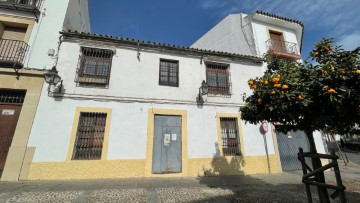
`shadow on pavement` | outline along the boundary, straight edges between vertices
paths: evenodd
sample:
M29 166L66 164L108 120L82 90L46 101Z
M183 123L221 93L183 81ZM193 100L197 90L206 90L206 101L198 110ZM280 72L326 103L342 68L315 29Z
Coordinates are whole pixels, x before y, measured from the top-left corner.
M237 174L243 174L242 167L245 163L241 157L237 158L231 158L231 161L224 157L214 157L212 164L212 168L207 170L204 177L198 177L199 183L209 188L202 191L207 198L187 202L197 203L210 202L253 202L266 203L271 202L282 203L297 203L308 202L305 190L305 185L301 183L301 173L299 172L275 174L276 175L269 175L276 178L266 178L266 174L258 176L265 178L260 178L247 175L227 176L230 169L237 170ZM348 188L346 191L347 202L360 203L360 179L356 179L354 180L348 180L344 181L344 185ZM313 202L319 202L317 191L316 187L311 187ZM334 200L330 202L340 202L339 197ZM286 178L290 176L292 177L292 181L287 181ZM329 190L329 194L333 194L334 190ZM300 181L293 181L298 179Z

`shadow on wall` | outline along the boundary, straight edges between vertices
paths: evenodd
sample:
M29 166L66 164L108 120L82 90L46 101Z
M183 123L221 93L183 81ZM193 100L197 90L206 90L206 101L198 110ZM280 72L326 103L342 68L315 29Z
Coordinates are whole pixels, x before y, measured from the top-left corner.
M241 154L238 156L230 156L228 157L224 156L220 156L220 152L219 145L218 143L215 143L215 148L216 152L211 162L211 166L210 167L203 165L203 172L204 176L213 176L234 175L243 175L244 171L242 169L245 165L245 161L243 156Z

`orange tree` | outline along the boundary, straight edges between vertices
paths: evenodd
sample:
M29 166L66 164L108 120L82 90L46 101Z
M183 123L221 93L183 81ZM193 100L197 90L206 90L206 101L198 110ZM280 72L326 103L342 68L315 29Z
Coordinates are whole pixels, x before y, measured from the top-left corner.
M317 153L313 136L314 130L330 131L341 134L348 133L355 125L360 123L360 64L359 60L360 54L360 47L352 51L346 51L341 48L332 44L333 39L324 39L316 44L313 50L310 54L313 63L306 62L302 63L296 61L283 58L271 54L267 54L264 59L267 64L267 69L262 77L248 80L249 87L253 90L253 94L246 98L246 105L240 108L242 119L253 124L256 124L264 120L274 123L280 124L277 130L284 132L291 130L300 130L305 132L309 141L310 149L310 153ZM313 167L317 168L321 166L320 159L313 160ZM325 179L320 177L321 181Z

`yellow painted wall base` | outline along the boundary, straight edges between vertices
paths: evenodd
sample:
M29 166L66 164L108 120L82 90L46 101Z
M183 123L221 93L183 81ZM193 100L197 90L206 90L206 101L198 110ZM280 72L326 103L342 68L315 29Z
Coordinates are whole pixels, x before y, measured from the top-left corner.
M146 172L145 167L146 160L95 160L91 161L77 161L55 162L32 163L28 180L50 180L73 179L91 179L114 178L122 178L145 177ZM204 158L188 159L188 173L187 177L226 175L236 175L262 173L268 173L268 166L266 156L253 156L249 157L230 157L208 158ZM271 173L279 173L279 168L277 158L274 154L269 157L270 163ZM155 177L179 177L179 174L165 174L164 176L160 175Z
M189 176L202 176L233 175L237 175L263 173L269 173L267 158L266 156L250 156L248 157L229 157L209 158L205 158L189 159ZM273 155L269 155L270 165L270 173L279 173L279 167L277 159L277 156Z
M79 161L57 162L50 162L32 163L28 180L50 180L73 179L92 179L121 178L142 177L144 176L145 160L94 160L90 161Z

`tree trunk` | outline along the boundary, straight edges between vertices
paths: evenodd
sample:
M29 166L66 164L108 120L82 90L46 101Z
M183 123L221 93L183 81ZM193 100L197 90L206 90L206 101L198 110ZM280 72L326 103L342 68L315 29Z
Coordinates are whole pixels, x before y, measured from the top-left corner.
M307 135L310 147L310 153L315 154L317 153L315 142L314 143L313 130L311 129L309 129L305 131L306 135ZM330 203L330 201L327 189L326 188L318 187L318 192L319 198L321 203ZM320 158L312 158L313 170L322 167L322 166ZM324 183L325 183L325 177L324 172L321 172L315 177L317 182Z

